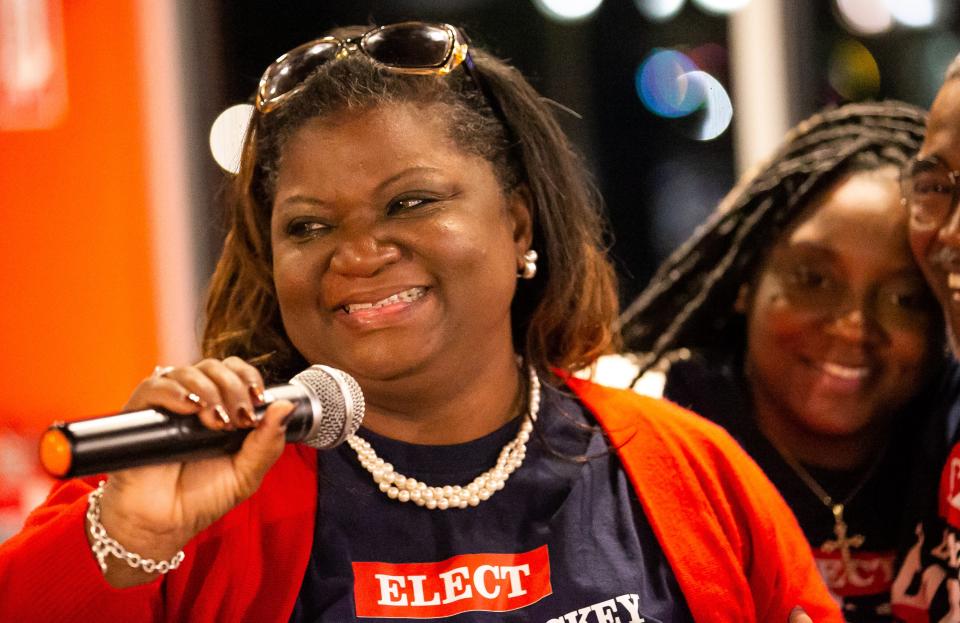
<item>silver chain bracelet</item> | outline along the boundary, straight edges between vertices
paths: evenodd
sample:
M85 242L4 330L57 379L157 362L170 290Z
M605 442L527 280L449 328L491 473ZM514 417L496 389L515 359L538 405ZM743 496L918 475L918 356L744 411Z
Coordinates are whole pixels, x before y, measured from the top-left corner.
M101 480L98 487L88 495L88 507L86 518L90 524L89 531L93 538L92 550L103 573L107 572L106 558L108 554L125 561L130 567L150 573L164 574L179 567L185 556L183 550L179 551L168 561L157 562L132 552L128 552L122 545L108 535L104 526L100 523L101 511L101 502L106 482Z

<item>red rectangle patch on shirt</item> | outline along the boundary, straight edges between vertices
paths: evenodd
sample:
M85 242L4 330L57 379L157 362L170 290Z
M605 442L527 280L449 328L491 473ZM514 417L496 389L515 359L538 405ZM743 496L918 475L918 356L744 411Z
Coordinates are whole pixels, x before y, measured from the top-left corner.
M545 545L529 552L513 554L484 553L459 555L440 562L420 563L353 562L356 613L358 617L430 618L445 617L469 611L510 611L532 604L552 593L548 549Z

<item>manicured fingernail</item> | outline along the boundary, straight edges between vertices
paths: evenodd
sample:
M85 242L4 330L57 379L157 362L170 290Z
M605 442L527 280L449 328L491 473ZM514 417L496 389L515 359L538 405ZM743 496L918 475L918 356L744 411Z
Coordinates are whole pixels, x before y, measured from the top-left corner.
M217 415L222 422L226 425L230 425L230 420L229 416L226 411L220 404L214 406L214 410Z
M255 383L248 386L249 393L253 401L258 405L262 405L266 403L266 398L264 393L264 389L258 384Z
M243 406L237 407L238 418L241 424L246 425L251 425L256 424L248 409Z
M185 396L186 400L202 408L206 406L204 402L196 393L190 393Z

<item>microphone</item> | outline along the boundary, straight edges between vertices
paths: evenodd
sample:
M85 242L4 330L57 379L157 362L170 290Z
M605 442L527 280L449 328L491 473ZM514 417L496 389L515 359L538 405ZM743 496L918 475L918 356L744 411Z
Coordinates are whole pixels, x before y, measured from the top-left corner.
M176 462L235 453L252 429L225 431L207 429L196 415L183 415L160 409L146 409L69 422L56 422L42 435L40 443L40 463L49 474L58 478L69 478L153 464ZM364 415L364 397L355 379L345 372L322 365L314 365L293 377L288 384L268 388L264 393L267 403L254 408L257 414L262 414L270 403L286 399L294 404L294 409L286 418L286 442L302 442L319 449L329 449L341 443L358 429Z

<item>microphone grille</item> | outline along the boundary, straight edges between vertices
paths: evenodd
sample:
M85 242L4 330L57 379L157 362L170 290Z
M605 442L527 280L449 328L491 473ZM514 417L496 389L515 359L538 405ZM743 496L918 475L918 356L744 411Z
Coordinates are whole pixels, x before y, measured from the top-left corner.
M356 380L350 375L340 370L322 365L314 365L298 374L292 379L311 391L320 403L320 421L315 428L316 432L302 441L315 448L324 449L333 447L341 443L358 429L363 418L365 406L363 394Z

